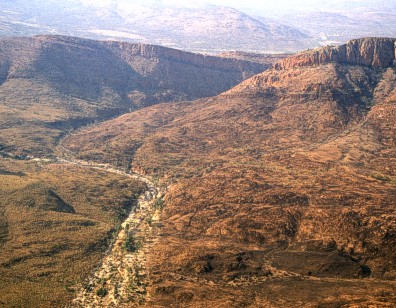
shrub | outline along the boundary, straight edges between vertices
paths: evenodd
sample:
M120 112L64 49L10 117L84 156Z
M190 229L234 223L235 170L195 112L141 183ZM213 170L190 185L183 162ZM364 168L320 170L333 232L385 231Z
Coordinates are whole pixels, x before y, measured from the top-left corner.
M125 250L129 252L134 252L138 250L142 246L140 242L135 240L133 234L128 234L125 242L123 247L124 247Z
M164 201L163 198L158 198L154 201L153 206L153 207L155 210L160 209L160 210L163 209L164 205Z
M96 295L100 297L105 297L108 293L107 289L103 287L99 288L96 292Z

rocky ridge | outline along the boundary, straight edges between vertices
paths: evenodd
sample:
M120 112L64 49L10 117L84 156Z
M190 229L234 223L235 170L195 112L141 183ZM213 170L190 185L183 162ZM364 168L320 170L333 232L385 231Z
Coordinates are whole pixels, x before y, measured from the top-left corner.
M274 68L279 70L299 67L320 65L328 63L334 63L366 66L376 68L386 68L395 65L396 40L392 38L364 38L352 40L345 44L340 46L330 46L307 51L283 60L273 66Z
M163 58L184 63L188 63L205 68L218 69L223 69L232 72L238 72L245 69L251 70L250 74L254 73L257 69L256 63L260 61L255 61L253 57L249 61L232 56L228 57L214 56L196 53L187 52L176 49L164 47L158 45L142 44L138 44L114 41L108 42L109 41L103 43L116 51L118 48L122 52L121 54L127 53L128 56L141 56L145 58ZM276 60L275 56L272 62ZM268 62L264 64L268 65Z

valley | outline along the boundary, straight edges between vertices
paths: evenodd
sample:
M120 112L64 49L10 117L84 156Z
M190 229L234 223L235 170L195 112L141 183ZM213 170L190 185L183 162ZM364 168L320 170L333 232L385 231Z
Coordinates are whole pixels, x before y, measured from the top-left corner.
M0 297L0 306L46 307L63 305L72 301L87 283L98 264L102 264L104 254L111 244L119 255L108 261L119 264L124 274L113 278L112 297L118 288L124 302L137 301L138 295L122 289L133 288L133 280L141 274L129 274L128 269L141 268L147 246L137 250L139 255L131 254L125 259L125 248L117 246L126 240L122 223L138 202L142 204L136 215L132 213L128 234L142 238L147 238L148 246L152 245L150 237L158 215L146 203L158 200L144 201L137 197L151 184L142 177L127 175L127 168L115 169L103 165L97 166L77 160L60 144L63 137L74 130L132 110L162 101L187 99L213 95L269 67L274 58L262 63L226 58L208 57L155 46L114 42L105 43L69 37L41 36L32 38L0 38L1 102L0 190L1 198L0 206L1 284L4 292ZM93 292L81 295L83 305L96 299L107 300L97 296L96 280L92 280ZM115 245L116 233L120 236ZM191 79L179 79L190 75Z
M395 60L396 38L366 38L352 40L342 45L308 50L295 55L266 57L241 53L222 54L225 58L203 56L155 46L114 42L102 42L55 36L41 36L28 39L0 39L1 80L0 157L0 281L4 291L0 295L0 304L9 307L136 307L391 307L396 305L396 207L396 77Z

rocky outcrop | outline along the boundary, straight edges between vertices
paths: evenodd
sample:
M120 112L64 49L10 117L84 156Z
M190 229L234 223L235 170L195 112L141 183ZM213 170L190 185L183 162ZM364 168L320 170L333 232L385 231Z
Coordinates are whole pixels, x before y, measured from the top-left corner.
M304 52L295 56L290 57L278 63L274 66L277 70L307 66L314 66L333 62L336 63L358 65L366 66L376 68L387 68L393 66L395 61L396 42L396 38L364 38L352 40L345 44L340 46L329 46Z

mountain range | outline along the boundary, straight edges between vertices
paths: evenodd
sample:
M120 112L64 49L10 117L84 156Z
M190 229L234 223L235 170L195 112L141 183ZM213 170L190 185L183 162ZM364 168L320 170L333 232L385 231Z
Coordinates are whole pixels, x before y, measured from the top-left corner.
M0 13L0 35L13 36L29 36L42 34L67 35L104 40L122 40L136 43L155 44L190 51L214 54L225 51L239 51L264 53L294 52L323 45L340 44L350 39L369 36L385 36L394 37L396 7L390 2L367 1L356 3L340 1L313 6L311 2L300 6L289 4L283 10L274 9L274 4L268 3L264 10L251 10L243 9L243 4L239 4L237 9L230 7L197 2L175 3L171 1L106 1L66 0L61 3L53 0L45 1L8 0L2 2Z
M164 306L170 305L175 298L185 298L187 305L194 306L205 300L215 306L227 305L238 306L243 303L285 307L301 301L304 305L384 305L395 297L379 295L393 286L395 275L395 152L395 39L369 38L351 41L344 45L308 51L282 60L271 69L255 76L216 97L189 102L156 105L121 117L69 136L61 143L80 159L117 165L158 178L169 187L162 216L162 236L149 257L154 302ZM292 291L299 285L316 292ZM275 292L277 288L283 288L283 293Z
M148 2L108 1L102 2L68 0L61 3L54 1L37 1L25 3L25 0L7 1L3 4L0 19L0 35L18 35L25 36L45 33L81 36L88 38L121 40L150 44L154 44L186 50L215 53L227 50L262 51L292 51L310 46L310 37L296 29L281 24L273 20L266 18L259 20L232 8L210 5L200 5L196 7L168 5L155 2Z
M161 102L188 100L216 95L228 89L245 79L270 67L277 57L273 57L260 63L223 57L205 56L152 45L94 41L70 37L52 36L39 36L31 38L0 38L0 60L1 130L0 145L10 150L25 149L25 154L31 152L46 153L61 135L71 129L142 107ZM27 130L30 134L24 134L20 130ZM13 137L15 133L20 134L18 139Z

